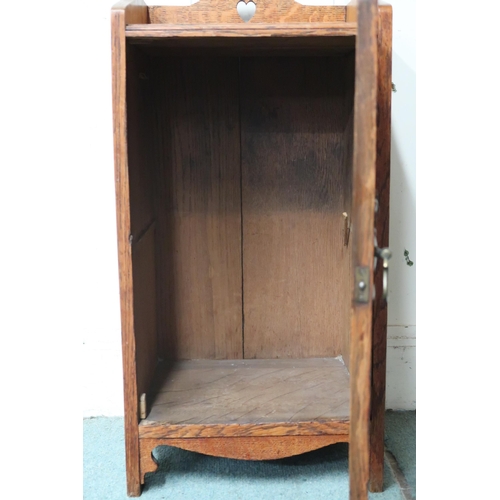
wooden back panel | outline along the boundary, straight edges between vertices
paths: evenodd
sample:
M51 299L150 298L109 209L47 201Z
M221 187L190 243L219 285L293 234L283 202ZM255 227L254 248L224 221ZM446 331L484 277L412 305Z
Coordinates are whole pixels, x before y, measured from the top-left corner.
M349 270L350 252L345 245L343 213L351 205L349 196L352 156L348 147L353 128L347 126L352 110L352 74L348 88L346 57L290 58L257 58L241 59L241 104L244 320L245 358L295 358L339 355L343 336L349 333Z
M149 6L149 23L154 24L200 25L213 24L243 23L237 11L237 0L202 0L190 6ZM256 9L255 14L248 24L268 23L319 22L338 22L345 21L345 6L308 6L302 5L292 0L255 0Z
M158 266L160 319L159 323L162 342L162 356L168 359L236 359L242 357L242 309L240 159L238 107L238 60L234 58L163 58L157 59L156 90L159 165L158 174Z

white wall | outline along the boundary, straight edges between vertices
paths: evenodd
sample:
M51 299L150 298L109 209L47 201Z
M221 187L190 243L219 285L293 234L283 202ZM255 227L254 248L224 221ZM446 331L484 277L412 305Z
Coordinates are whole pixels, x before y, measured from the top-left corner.
M393 12L393 82L397 90L392 95L391 197L390 202L390 247L393 253L390 263L389 303L388 310L387 394L387 407L394 409L416 409L416 269L418 265L416 251L416 60L416 38L415 34L416 0L392 0ZM406 248L413 266L409 267L403 255Z
M81 371L83 416L123 415L120 330L112 146L110 40L110 0L87 0L84 8L78 3L56 2L49 13L39 1L30 5L29 16L23 16L23 33L33 33L30 44L22 43L22 38L2 31L2 46L5 50L1 93L3 122L0 195L3 243L1 250L3 290L1 322L4 355L34 366L54 383L38 387L36 374L29 377L30 399L44 401L50 396L64 397L71 373ZM415 409L415 272L417 267L415 227L415 0L393 0L394 18L393 80L398 90L393 95L393 127L390 243L394 256L391 262L390 291L387 404L389 408ZM402 257L406 247L415 266L409 268ZM45 22L44 36L39 38L40 20Z

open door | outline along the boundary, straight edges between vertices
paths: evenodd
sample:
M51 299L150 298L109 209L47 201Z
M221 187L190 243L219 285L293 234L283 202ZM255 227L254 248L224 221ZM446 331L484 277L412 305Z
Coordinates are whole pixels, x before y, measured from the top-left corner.
M350 369L351 380L349 465L350 487L350 500L366 500L368 492L369 470L370 432L371 365L372 359L372 313L374 246L374 222L376 159L377 62L378 0L358 0L347 7L348 20L357 20L358 28L356 43L355 70L353 169L353 192L351 229L352 247L352 291Z

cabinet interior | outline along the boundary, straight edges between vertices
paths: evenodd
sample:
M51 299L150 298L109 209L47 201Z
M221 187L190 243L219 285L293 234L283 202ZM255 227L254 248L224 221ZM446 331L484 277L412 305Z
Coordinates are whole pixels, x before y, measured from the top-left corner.
M307 47L298 54L285 47L226 46L223 51L215 47L127 44L127 131L137 377L138 394L147 394L148 408L145 423L241 423L335 419L349 418L349 353L351 290L349 219L351 211L354 78L354 49L346 45L330 47L322 40L322 49Z

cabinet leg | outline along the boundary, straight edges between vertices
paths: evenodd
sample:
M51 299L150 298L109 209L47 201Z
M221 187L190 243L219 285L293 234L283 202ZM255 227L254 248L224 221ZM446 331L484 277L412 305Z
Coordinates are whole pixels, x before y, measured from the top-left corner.
M127 462L126 472L127 480L127 495L130 497L138 497L141 495L142 487L140 479L139 461L138 460L133 463Z
M133 426L131 424L128 429L126 425L125 437L126 455L126 467L127 489L127 495L130 497L139 497L141 494L140 460L139 453L139 441L138 437L137 424Z
M141 494L142 487L139 481L129 478L127 474L127 495L130 497L139 497Z
M140 451L140 483L144 485L146 473L156 472L158 468L158 464L152 453L153 449L157 446L156 440L152 439L141 439L139 447Z

